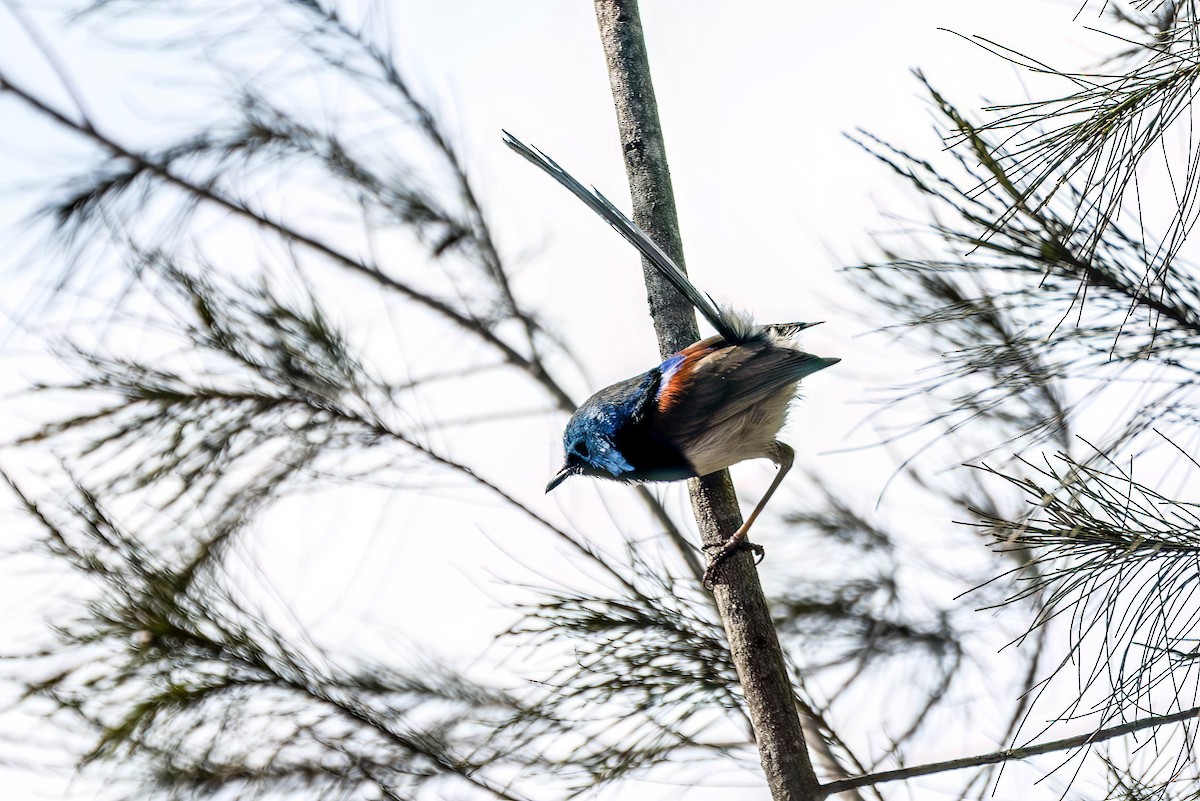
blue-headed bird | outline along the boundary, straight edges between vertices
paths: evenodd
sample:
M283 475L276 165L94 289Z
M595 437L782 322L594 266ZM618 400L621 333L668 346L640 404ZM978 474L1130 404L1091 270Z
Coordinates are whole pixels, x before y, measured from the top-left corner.
M713 554L703 581L710 585L722 560L745 544L761 555L761 549L746 542L747 533L794 463L794 449L777 439L800 380L841 360L808 354L796 345L797 334L815 323L756 324L748 315L718 305L694 286L683 271L647 235L599 192L587 189L550 158L506 133L504 143L566 187L640 251L716 329L717 334L692 344L646 372L597 391L577 409L566 426L564 436L565 464L545 487L548 493L573 474L630 482L669 481L707 475L748 459L768 458L779 467L774 480L746 520Z

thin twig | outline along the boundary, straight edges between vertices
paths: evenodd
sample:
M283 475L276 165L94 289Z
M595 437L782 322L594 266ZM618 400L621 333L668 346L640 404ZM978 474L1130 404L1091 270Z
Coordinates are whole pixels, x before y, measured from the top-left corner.
M1035 756L1087 746L1142 730L1185 721L1200 717L1200 707L1193 708L1169 715L1147 717L1098 731L1044 743L888 771L884 771L832 782L822 785L823 797L865 786L974 767L1030 758Z

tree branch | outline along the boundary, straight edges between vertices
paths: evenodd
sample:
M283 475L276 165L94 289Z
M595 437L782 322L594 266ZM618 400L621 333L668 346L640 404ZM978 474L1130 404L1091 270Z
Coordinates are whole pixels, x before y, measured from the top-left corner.
M1031 758L1039 755L1091 745L1141 730L1184 721L1200 717L1200 706L1169 715L1148 717L1089 733L1039 744L955 759L864 775L832 782L821 786L821 798L859 787L962 769Z
M779 642L751 555L745 552L734 555L724 572L727 582L716 585L715 598L746 700L767 782L775 801L815 801L823 796L811 762ZM636 0L595 0L595 8L612 89L622 149L633 202L633 218L680 266L684 267L681 241L662 132ZM666 357L700 338L693 308L659 273L654 266L644 261L649 303L661 354ZM741 516L728 470L688 481L692 503L704 546L718 545L741 524Z
M40 98L0 73L0 92L9 92L33 109L107 150L111 156L128 161L141 172L156 176L161 181L199 200L209 202L284 238L297 243L347 269L366 276L378 283L441 315L500 351L506 360L519 368L543 386L562 409L574 409L574 402L546 371L537 356L528 357L503 340L484 323L454 308L448 303L423 292L387 274L376 266L344 253L311 235L307 235L262 211L222 193L211 183L199 184L171 170L169 164L160 161L152 155L133 151L100 132L90 120L76 121L43 102Z

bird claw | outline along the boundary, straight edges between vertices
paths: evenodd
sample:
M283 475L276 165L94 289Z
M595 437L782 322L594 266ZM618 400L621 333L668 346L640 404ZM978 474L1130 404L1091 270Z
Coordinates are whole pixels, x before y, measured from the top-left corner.
M756 556L755 563L756 565L761 563L765 557L765 550L763 546L747 541L743 541L739 547L741 550L750 550Z
M760 564L765 556L765 551L762 546L744 539L739 539L735 541L728 541L704 547L706 551L716 549L703 576L703 585L710 589L716 584L715 580L718 570L733 553L741 551L751 551L755 556L755 564Z

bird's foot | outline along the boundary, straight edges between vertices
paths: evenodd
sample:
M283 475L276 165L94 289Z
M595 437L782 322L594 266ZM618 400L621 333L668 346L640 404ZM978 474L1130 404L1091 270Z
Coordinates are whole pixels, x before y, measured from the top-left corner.
M734 536L722 543L706 546L704 550L713 552L703 578L703 585L710 589L714 586L716 575L719 569L732 554L739 551L751 551L756 557L755 564L760 563L765 555L764 548L743 538Z

